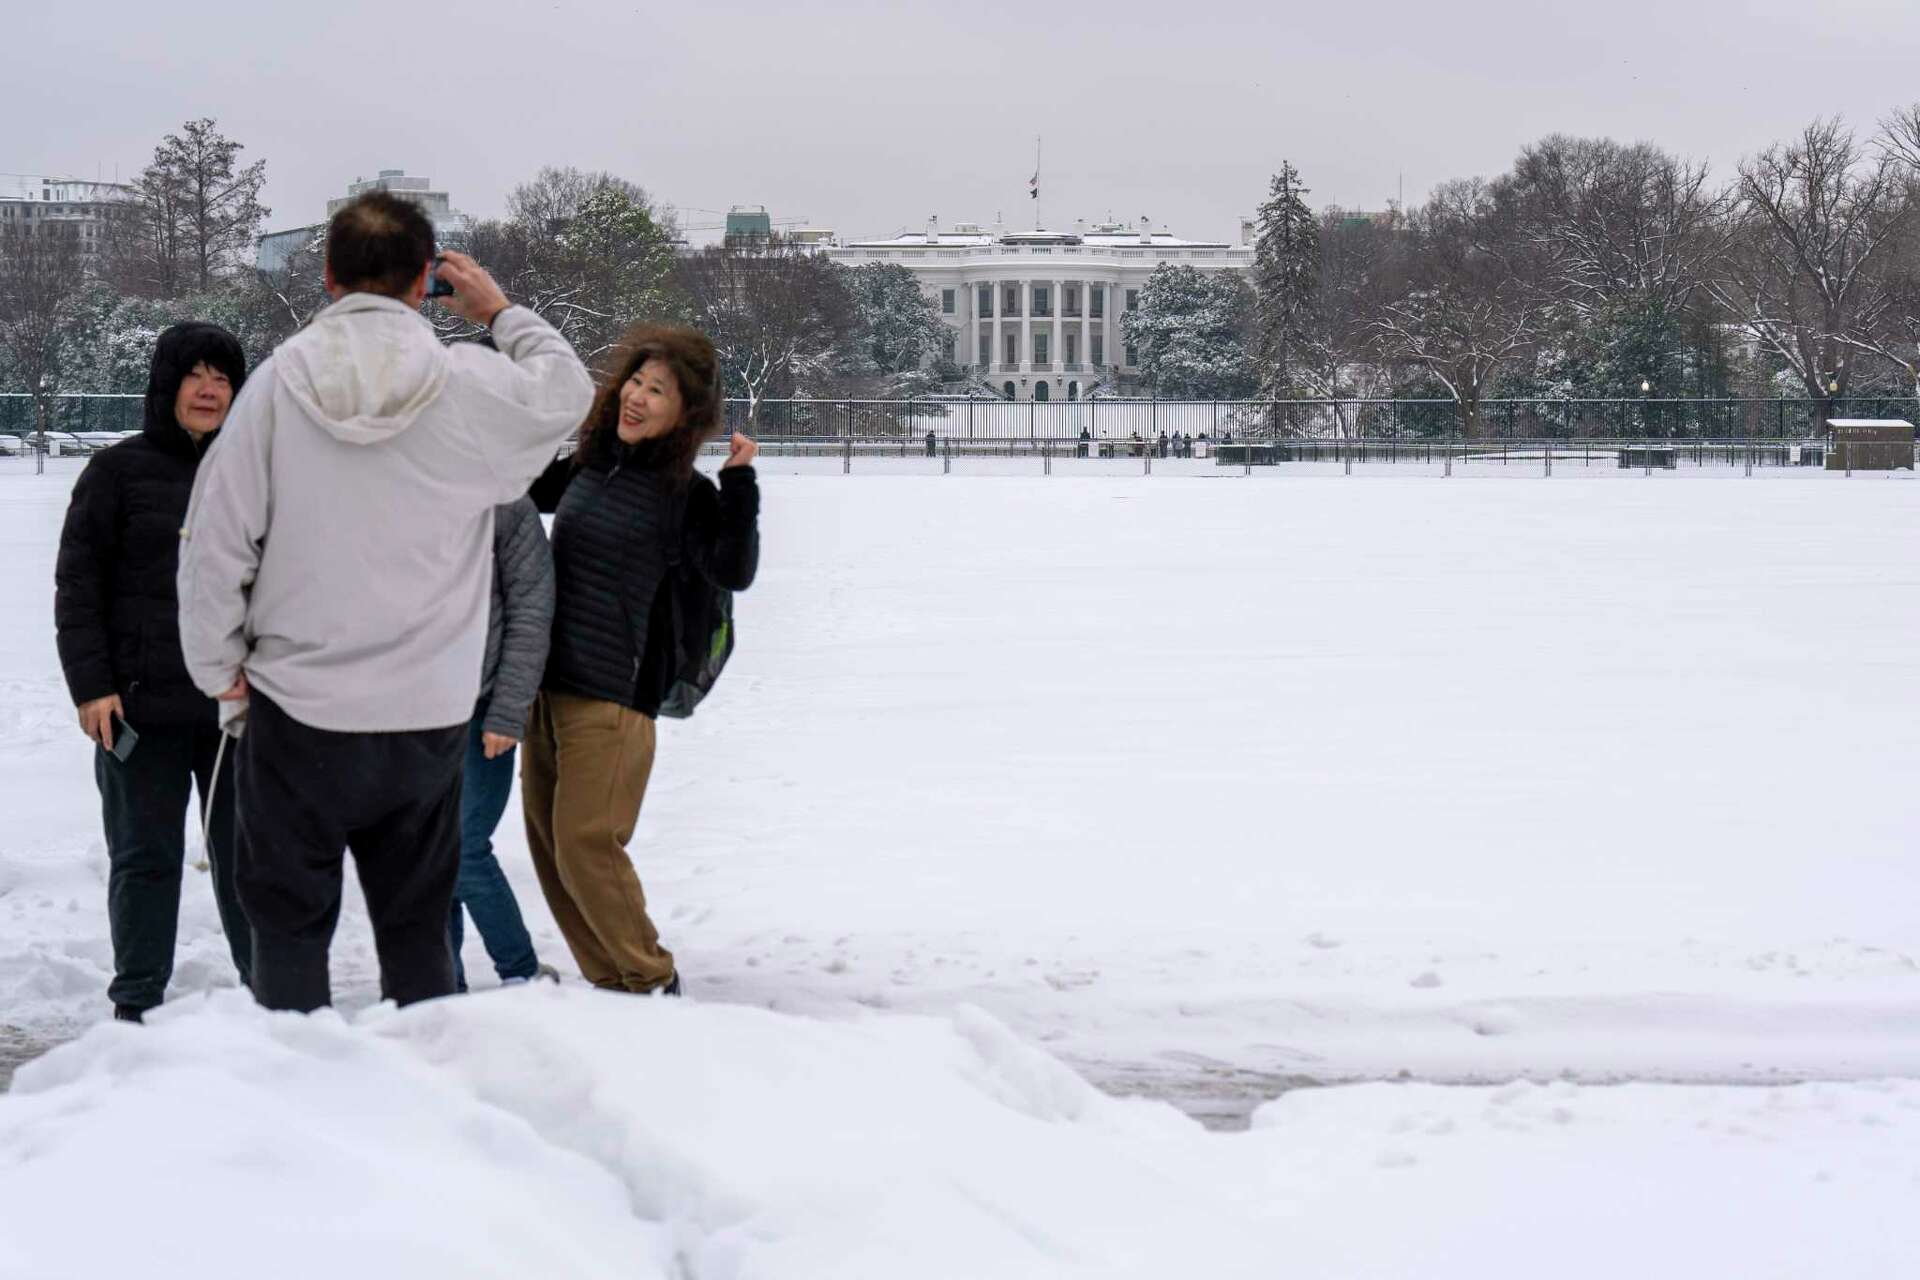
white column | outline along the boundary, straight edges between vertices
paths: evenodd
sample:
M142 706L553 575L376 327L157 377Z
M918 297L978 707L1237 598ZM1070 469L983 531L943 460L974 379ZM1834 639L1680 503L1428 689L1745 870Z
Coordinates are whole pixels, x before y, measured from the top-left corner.
M1056 368L1064 368L1064 337L1065 323L1063 302L1064 298L1064 280L1056 278L1053 284L1053 313L1052 336L1049 353Z
M1000 320L1006 319L1006 297L999 277L996 273L993 283L986 287L993 292L993 358L989 363L989 372L997 372L1001 361L1006 358L1006 339L1000 330Z
M1031 375L1032 355L1032 279L1023 276L1018 285L1021 302L1021 336L1020 363L1022 370Z
M1082 292L1079 343L1079 358L1083 368L1092 370L1090 350L1091 322L1090 315L1091 283L1083 279L1080 286ZM1083 394L1090 379L1083 377L1081 381L1081 389Z

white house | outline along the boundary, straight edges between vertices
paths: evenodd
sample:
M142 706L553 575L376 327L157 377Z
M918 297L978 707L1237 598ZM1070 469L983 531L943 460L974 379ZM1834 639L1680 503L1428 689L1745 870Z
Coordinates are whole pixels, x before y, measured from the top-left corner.
M963 222L944 232L931 218L925 232L821 247L820 252L849 267L872 262L894 263L911 269L928 295L936 299L950 330L948 354L1010 400L1076 400L1102 384L1115 389L1137 369L1121 335L1120 314L1136 306L1140 289L1159 264L1190 265L1199 269L1247 271L1254 262L1250 228L1243 225L1242 243L1192 241L1154 230L1145 218L1134 228L1109 222L1068 232L988 230Z

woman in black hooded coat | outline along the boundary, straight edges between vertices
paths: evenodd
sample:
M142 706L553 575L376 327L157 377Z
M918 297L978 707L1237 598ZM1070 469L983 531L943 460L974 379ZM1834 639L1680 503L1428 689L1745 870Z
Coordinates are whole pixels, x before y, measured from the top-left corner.
M180 534L198 466L246 376L245 355L235 336L213 324L185 323L164 331L157 340L146 397L143 431L91 458L74 486L55 564L55 619L59 659L84 732L96 742L94 770L101 797L109 857L108 906L116 973L107 991L119 1020L135 1021L163 1000L172 972L189 796L197 787L220 918L243 985L250 980L251 935L233 888L233 785L214 776L220 738L215 702L196 689L186 671L179 638L176 575ZM127 725L136 732L136 744L123 760L112 751Z

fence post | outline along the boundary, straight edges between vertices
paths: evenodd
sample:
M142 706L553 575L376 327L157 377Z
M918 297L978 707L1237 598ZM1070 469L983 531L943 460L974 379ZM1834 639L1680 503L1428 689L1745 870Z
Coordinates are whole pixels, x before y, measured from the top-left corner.
M950 438L945 441L945 445L943 453L943 475L951 475L952 441Z
M1444 465L1443 478L1450 478L1453 473L1453 443L1450 439L1445 445L1443 451Z
M1029 399L1029 437L1030 441L1036 438L1035 418L1037 401Z
M1142 451L1144 462L1144 474L1148 476L1152 474L1152 462L1154 450L1152 438L1148 438Z
M1050 443L1046 441L1042 441L1043 469L1043 475L1051 476L1052 472L1051 467L1051 458Z
M1543 473L1544 477L1551 477L1552 473L1552 454L1551 441L1546 441L1544 452L1544 469Z
M1352 474L1353 452L1352 442L1346 441L1341 441L1339 447L1344 457L1344 474L1349 476Z
M1850 478L1852 474L1851 455L1852 442L1850 438L1841 442L1841 447L1845 477Z

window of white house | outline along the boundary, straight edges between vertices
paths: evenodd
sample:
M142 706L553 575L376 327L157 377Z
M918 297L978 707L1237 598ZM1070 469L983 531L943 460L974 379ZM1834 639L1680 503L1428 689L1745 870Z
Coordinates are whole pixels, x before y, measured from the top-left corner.
M1138 363L1136 349L1129 343L1125 348L1125 362L1128 367L1137 367Z
M1135 289L1130 289L1126 291L1126 310L1131 311L1138 309L1139 290Z
M1090 363L1097 368L1104 365L1104 339L1102 335L1095 334L1090 337Z
M979 285L977 291L977 305L979 317L991 317L993 313L992 309L993 297L992 287L988 285Z
M1105 289L1101 287L1092 287L1089 291L1089 309L1091 318L1104 318Z
M1048 287L1036 285L1033 289L1033 315L1038 316L1046 316L1051 314L1050 307L1050 291Z
M943 289L941 297L941 307L943 314L953 314L956 306L956 289Z
M1009 285L1004 288L1002 300L1002 316L1020 316L1019 289L1017 285Z
M1018 347L1018 332L1008 332L1003 335L1004 358L1003 362L1007 365L1011 366L1019 363Z
M1033 338L1033 357L1035 365L1046 365L1049 360L1049 336L1045 333L1034 333Z

